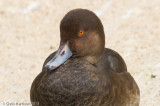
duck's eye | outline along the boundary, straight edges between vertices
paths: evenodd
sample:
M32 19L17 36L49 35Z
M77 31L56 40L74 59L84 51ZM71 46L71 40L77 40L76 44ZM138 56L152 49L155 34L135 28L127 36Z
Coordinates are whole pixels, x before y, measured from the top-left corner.
M82 36L84 34L84 30L80 30L82 31L79 31L79 36Z

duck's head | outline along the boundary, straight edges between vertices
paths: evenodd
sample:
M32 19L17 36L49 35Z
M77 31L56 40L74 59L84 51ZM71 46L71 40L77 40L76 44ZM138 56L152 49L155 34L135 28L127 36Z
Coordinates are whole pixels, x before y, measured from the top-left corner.
M76 10L72 10L65 15L61 22L60 27L60 35L61 39L59 48L56 54L45 66L48 70L52 70L64 63L65 61L71 57L80 58L85 60L92 64L94 64L98 62L102 57L104 52L105 41L105 37L104 33L103 26L99 18L92 12L88 10L84 9L74 9Z

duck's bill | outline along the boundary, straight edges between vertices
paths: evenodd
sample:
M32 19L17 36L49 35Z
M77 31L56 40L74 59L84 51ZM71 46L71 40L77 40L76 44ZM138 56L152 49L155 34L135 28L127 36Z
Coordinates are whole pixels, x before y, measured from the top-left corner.
M69 43L67 41L67 43L59 47L58 51L57 52L53 58L45 65L45 68L48 70L53 70L61 65L68 59L72 56L72 53L69 47Z

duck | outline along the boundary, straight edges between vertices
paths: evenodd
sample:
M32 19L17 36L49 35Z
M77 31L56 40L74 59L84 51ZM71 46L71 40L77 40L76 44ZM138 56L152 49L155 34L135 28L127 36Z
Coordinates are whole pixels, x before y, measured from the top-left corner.
M34 80L31 86L30 93L30 99L33 106L37 106L33 103L38 103L39 106L139 106L140 96L140 91L138 86L135 80L127 70L126 64L122 57L115 51L111 49L105 47L105 35L103 26L101 21L94 12L87 9L82 9L80 8L71 10L64 16L60 23L60 45L57 51L54 52L47 57L42 67L42 70L37 76Z

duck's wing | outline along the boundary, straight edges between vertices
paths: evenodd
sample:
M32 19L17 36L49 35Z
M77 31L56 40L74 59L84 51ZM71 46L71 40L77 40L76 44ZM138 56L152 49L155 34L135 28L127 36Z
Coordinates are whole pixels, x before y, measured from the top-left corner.
M111 89L108 90L112 90L111 91L108 97L112 96L111 100L109 100L113 102L111 102L107 101L113 106L139 106L140 96L140 92L137 84L134 79L130 74L131 73L125 72L118 73L110 70L111 71L108 71L107 75L109 80L110 80L111 85Z
M54 52L48 56L43 64L42 71L45 71L45 68L44 67L46 64L47 63L55 56L56 52L57 51Z
M123 72L127 72L127 68L126 64L123 59L120 55L121 54L119 54L113 50L109 49L110 48L105 48L104 56L104 60L102 61L106 61L104 62L109 64L109 68L110 68L115 72L119 73Z
M100 70L105 70L106 74L107 81L108 83L106 84L111 84L109 89L108 87L108 90L112 91L108 94L108 97L112 96L112 98L107 102L111 104L108 105L119 106L137 106L139 105L140 93L138 86L133 77L127 72L127 68L125 63L122 57L116 52L110 49L106 48L105 49L104 56L98 64L98 67L103 68ZM110 101L112 101L112 102L108 102Z

